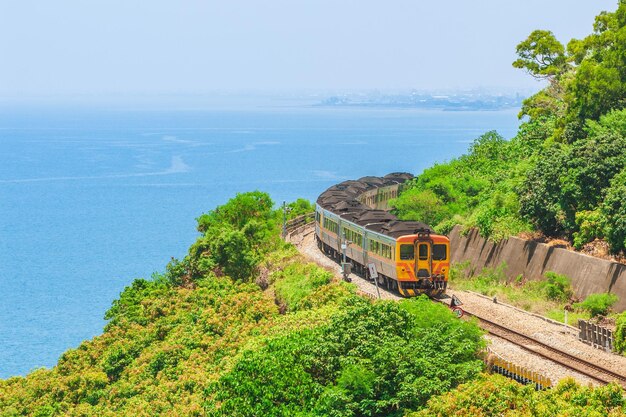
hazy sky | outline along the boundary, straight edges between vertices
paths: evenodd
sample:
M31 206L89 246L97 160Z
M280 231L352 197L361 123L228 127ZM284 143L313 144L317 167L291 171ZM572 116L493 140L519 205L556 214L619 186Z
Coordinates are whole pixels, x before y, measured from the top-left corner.
M602 10L616 10L617 0L444 0L440 1L300 0L230 0L212 1L182 0L57 0L0 0L0 96L9 97L58 94L199 93L217 90L257 90L262 91L366 89L435 89L488 87L518 89L536 88L537 83L521 71L511 68L516 45L536 28L551 29L562 42L591 33L594 16Z

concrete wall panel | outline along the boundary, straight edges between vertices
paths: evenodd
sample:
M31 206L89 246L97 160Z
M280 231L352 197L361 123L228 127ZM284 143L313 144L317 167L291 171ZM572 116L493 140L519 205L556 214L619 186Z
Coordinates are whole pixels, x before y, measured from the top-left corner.
M592 293L600 293L609 291L619 296L619 300L615 307L618 311L626 310L626 265L597 258L560 248L552 247L546 244L529 241L514 237L502 241L496 244L480 236L477 229L472 230L465 236L461 236L461 227L457 226L450 232L451 248L451 262L458 262L469 261L474 270L478 273L484 267L493 268L500 266L504 261L507 265L506 272L508 278L513 279L521 274L525 279L542 280L546 272L551 271L568 276L571 280L575 292L578 297L583 298Z

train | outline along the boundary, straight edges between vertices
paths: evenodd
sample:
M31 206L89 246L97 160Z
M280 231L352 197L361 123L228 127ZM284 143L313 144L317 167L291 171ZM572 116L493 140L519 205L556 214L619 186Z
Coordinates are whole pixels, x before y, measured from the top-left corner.
M371 271L375 271L379 285L407 297L423 294L438 296L446 292L450 267L450 242L447 236L438 234L428 225L421 222L400 220L390 212L389 200L396 198L413 176L408 173L392 173L382 177L367 176L356 180L348 180L332 186L322 193L316 201L315 222L315 236L318 247L329 257L339 262L349 263L353 272L372 280Z

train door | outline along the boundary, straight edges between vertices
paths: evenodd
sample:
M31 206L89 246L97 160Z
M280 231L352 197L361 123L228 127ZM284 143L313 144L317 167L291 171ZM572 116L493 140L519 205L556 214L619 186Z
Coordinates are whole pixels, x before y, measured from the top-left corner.
M415 243L417 247L416 250L417 255L416 260L416 274L418 278L431 277L431 264L430 262L431 246L429 242L419 241Z

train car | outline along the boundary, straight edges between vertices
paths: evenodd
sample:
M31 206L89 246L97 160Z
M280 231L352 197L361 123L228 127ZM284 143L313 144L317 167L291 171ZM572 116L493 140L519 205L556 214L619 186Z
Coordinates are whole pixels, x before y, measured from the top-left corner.
M399 220L389 212L389 200L397 197L406 181L413 177L408 173L395 173L382 177L366 177L353 181L346 181L331 187L320 195L316 203L316 218L315 231L318 247L330 257L340 262L345 254L346 261L351 263L353 271L369 278L368 264L373 263L377 271L379 284L408 297L424 293L437 296L446 290L448 278L450 253L449 240L446 236L436 234L428 225L420 222Z

